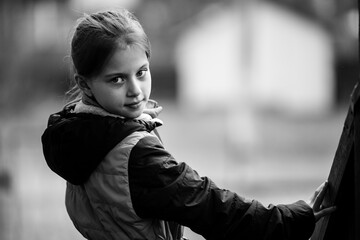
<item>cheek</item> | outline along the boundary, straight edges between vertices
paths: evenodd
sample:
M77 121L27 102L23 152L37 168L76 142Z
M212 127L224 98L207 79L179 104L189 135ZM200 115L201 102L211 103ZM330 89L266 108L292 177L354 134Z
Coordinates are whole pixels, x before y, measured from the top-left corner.
M95 85L93 89L92 90L96 98L100 100L101 99L103 99L107 97L109 95L105 93L107 92L106 90L103 86L99 85Z
M100 103L107 104L111 104L117 102L121 102L123 101L122 96L125 95L125 94L122 89L116 89L110 88L107 86L101 85L97 85L94 92L96 98Z
M149 97L149 96L151 92L152 81L151 80L151 76L148 77L150 78L146 81L145 85L147 86L145 88L147 89L145 90L148 97Z

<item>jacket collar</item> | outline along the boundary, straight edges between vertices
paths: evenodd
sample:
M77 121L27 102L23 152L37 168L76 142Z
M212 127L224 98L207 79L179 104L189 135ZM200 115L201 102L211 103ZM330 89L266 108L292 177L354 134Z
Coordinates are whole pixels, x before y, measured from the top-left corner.
M140 119L127 119L117 116L112 116L101 109L90 106L84 106L79 102L66 105L60 112L53 114L49 117L48 126L42 136L43 153L48 166L56 173L71 183L76 185L84 183L90 175L110 150L112 149L127 136L136 131L146 131L151 132L160 124L152 119L148 120Z
M73 113L87 113L102 116L108 116L117 118L126 119L122 116L110 113L104 109L100 107L92 105L86 104L82 101L78 101L80 102L75 103L74 109L70 111ZM159 126L163 125L163 121L157 118L152 118L149 114L143 113L139 116L139 117L134 120L136 120L148 122L155 124L156 127Z

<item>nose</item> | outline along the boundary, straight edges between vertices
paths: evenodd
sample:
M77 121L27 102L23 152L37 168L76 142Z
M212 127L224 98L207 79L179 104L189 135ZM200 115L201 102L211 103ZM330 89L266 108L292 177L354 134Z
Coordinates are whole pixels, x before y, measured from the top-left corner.
M140 84L139 80L135 78L132 78L128 80L127 96L130 97L135 97L141 94L142 91L141 90Z

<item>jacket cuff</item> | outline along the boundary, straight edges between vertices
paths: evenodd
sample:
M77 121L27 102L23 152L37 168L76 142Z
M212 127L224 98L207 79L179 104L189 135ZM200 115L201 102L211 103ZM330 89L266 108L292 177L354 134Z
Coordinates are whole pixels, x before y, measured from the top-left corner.
M313 211L313 210L305 201L301 200L296 202L295 203L286 205L286 206L290 211L292 214L294 218L295 222L292 235L295 239L306 239L310 238L315 228L315 217Z

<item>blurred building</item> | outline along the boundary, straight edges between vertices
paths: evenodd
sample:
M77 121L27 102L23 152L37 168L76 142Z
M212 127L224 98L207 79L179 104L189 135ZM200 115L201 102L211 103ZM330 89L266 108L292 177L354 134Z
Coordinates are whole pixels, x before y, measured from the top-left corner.
M313 90L309 89L308 101L313 100L315 90L324 85L321 79L326 76L317 76L311 72L326 72L316 68L323 68L333 62L332 71L328 71L330 84L322 92L322 96L316 96L319 106L328 104L329 93L336 102L345 101L357 75L358 49L357 51L358 12L355 0L336 1L310 0L303 1L279 0L254 1L242 0L226 0L221 2L214 0L186 0L181 2L174 0L132 1L126 0L116 1L112 0L100 1L63 0L59 1L29 0L5 0L0 3L0 88L0 109L10 108L4 103L10 101L19 106L25 103L17 96L33 100L48 96L61 95L68 88L69 70L68 45L75 20L85 12L91 12L114 7L127 7L137 15L149 36L153 47L152 70L154 78L154 95L177 100L177 93L183 103L187 91L183 90L182 81L186 85L189 78L183 74L183 66L177 66L181 53L177 57L174 50L179 45L184 46L184 42L192 33L205 40L199 47L204 48L222 38L225 44L238 44L234 50L225 45L222 53L220 49L211 49L221 54L230 54L223 59L229 63L229 58L234 58L234 65L240 65L241 79L249 79L257 95L261 97L259 101L268 102L270 91L272 96L279 94L277 87L285 74L282 70L292 70L284 67L280 70L270 69L268 62L273 64L273 60L268 57L274 54L291 55L292 59L286 60L294 65L301 64L282 85L305 84L295 80L300 75L313 83ZM316 59L309 57L307 61L300 61L306 56L299 57L294 52L302 53L298 47L291 47L301 41L296 35L301 35L303 42L301 46L307 45L307 54L314 55ZM289 89L287 96L281 91L280 96L289 97L286 101L276 100L281 105L288 103L292 105L302 101L298 91L294 96ZM214 33L211 38L206 37L216 26L223 36ZM232 91L238 87L222 86L219 91ZM276 44L281 45L283 51L277 51ZM330 57L320 64L322 57L326 58L325 53ZM285 36L280 35L286 31L294 31ZM325 46L319 43L315 41L325 41ZM308 61L317 62L315 66ZM308 69L304 64L312 65ZM300 87L293 85L293 89ZM283 25L274 26L278 23ZM267 79L264 83L265 74Z
M242 1L229 4L224 7L223 4L212 5L202 11L189 25L179 37L175 65L178 73L179 99L182 105L194 110L215 109L228 109L234 111L234 105L240 106L242 101L251 102L258 107L299 114L310 113L322 113L331 110L337 100L337 94L335 88L346 81L342 76L337 75L337 51L332 34L321 21L295 12L278 4L264 1ZM357 81L355 76L352 82ZM356 52L356 49L350 50Z

